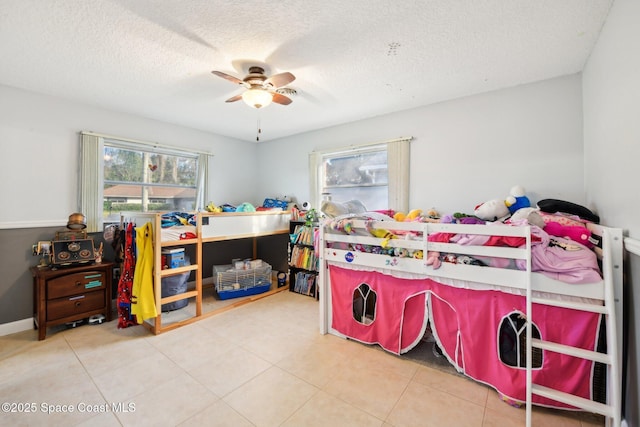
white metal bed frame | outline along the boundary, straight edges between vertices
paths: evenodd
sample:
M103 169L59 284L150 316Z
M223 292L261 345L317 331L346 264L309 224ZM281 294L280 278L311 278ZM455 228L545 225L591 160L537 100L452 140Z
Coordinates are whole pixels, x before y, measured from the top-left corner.
M446 284L448 280L462 280L478 286L489 286L511 292L518 292L526 297L526 313L528 326L531 322L532 304L544 304L598 313L606 317L607 354L574 348L562 344L532 339L532 327L527 327L526 420L527 426L531 426L532 396L536 394L586 410L604 415L609 426L620 426L621 419L622 318L615 313L622 313L622 263L623 245L621 229L589 224L591 231L602 238L602 251L597 252L602 262L603 279L597 283L575 285L557 281L531 271L531 227L524 227L380 221L367 222L363 220L353 219L350 224L357 234L348 234L334 229L329 220L320 226L320 261L319 272L320 308L320 332L343 335L331 328L331 291L328 267L329 263L345 266L354 265L392 275L406 273L417 274ZM607 403L603 404L537 385L532 383L532 348L562 353L607 364ZM426 264L427 255L429 251L481 256L510 258L526 261L526 271L469 265L443 263L437 270ZM428 235L439 232L516 237L526 238L526 246L521 248L486 246L471 246L448 243L428 242ZM336 243L394 247L423 252L424 258L395 257L393 264L381 261L386 255L333 248ZM372 228L413 234L415 238L378 238L365 231ZM552 295L580 297L580 301L568 299L554 299Z

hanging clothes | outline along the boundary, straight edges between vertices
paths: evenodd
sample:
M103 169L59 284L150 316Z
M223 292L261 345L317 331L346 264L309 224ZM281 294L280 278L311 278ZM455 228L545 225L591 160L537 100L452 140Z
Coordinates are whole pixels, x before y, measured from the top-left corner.
M143 226L136 228L136 239L135 237L137 258L135 266L135 274L133 278L132 297L131 313L135 315L138 324L141 324L144 320L157 317L157 313L153 288L153 266L154 262L153 233L152 223L149 222Z
M118 321L118 328L126 328L137 324L131 312L131 305L132 287L135 270L135 264L134 237L135 229L133 223L128 223L120 232L121 236L120 241L124 243L122 251L123 253L123 260L120 279L118 285L117 303Z

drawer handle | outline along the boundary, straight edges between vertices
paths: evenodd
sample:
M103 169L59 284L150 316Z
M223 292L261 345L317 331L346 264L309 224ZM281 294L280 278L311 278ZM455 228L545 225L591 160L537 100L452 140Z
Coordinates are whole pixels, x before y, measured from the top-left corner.
M69 298L69 301L80 300L85 298L85 295L79 295L77 296L76 296Z

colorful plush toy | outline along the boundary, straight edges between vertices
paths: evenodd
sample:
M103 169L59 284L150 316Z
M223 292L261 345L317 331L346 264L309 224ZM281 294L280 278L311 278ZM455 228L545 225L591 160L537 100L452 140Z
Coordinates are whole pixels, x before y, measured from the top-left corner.
M515 213L519 209L531 207L530 201L525 194L525 189L521 186L517 185L512 187L510 191L510 195L505 199L505 204L511 214Z
M424 213L424 216L429 219L435 220L439 220L440 219L440 215L438 211L434 208L431 208Z
M428 251L425 265L431 265L434 269L438 269L441 265L440 257L440 253L436 251Z
M351 219L344 218L339 220L332 220L329 224L332 230L341 231L347 234L352 234L356 232L353 228L353 223Z
M479 218L488 221L496 221L503 218L507 217L509 214L509 210L504 201L497 199L488 201L476 206L474 210L474 215Z
M550 222L545 225L544 230L546 232L550 235L566 238L582 244L590 248L594 247L594 242L592 239L592 234L586 227L573 225L563 225L557 222Z
M422 212L422 210L418 209L414 209L412 210L406 214L402 212L396 212L393 217L395 221L401 222L405 222L414 221L420 220Z
M205 208L208 212L219 213L223 212L223 210L222 206L216 206L213 202L209 202L209 203Z
M245 202L236 207L236 212L256 212L256 209L251 203Z
M408 249L406 248L395 248L394 252L394 256L399 257L405 258L410 256L410 253Z
M394 239L398 237L390 231L383 229L377 229L372 227L372 221L366 221L365 226L368 232L373 236L382 239L380 246L383 248L387 248L390 239Z

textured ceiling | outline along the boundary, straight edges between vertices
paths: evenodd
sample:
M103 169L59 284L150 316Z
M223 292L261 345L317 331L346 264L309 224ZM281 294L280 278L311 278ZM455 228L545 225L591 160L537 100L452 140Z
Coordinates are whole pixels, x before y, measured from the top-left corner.
M21 88L255 142L258 118L262 129L263 141L469 95L573 73L581 71L594 45L613 0L425 0L421 1L373 0L276 1L248 0L0 0L0 84ZM298 78L288 86L298 91L289 107L274 104L261 110L252 109L242 102L224 103L226 99L241 92L241 88L211 74L214 69L242 78L250 65L262 65L269 75L289 70Z

